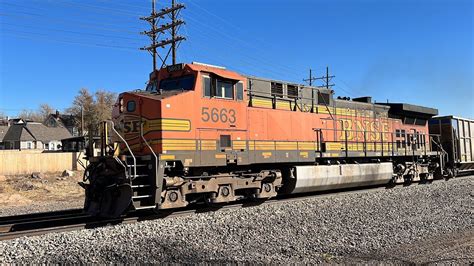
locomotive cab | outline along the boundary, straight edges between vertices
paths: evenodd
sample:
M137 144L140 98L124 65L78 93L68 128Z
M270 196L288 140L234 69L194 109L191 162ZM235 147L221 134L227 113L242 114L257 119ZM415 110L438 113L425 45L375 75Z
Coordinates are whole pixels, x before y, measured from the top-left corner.
M246 122L246 107L244 91L245 78L233 72L213 66L193 63L170 66L151 73L146 89L120 94L113 112L113 124L109 126L111 142L117 142L116 149L111 153L103 152L101 157L92 158L87 177L90 184L83 185L86 189L86 210L94 215L115 216L129 209L150 209L164 207L180 207L188 205L180 193L164 191L163 187L179 184L182 176L190 173L203 175L203 168L209 166L225 166L229 163L237 164L238 159L242 164L242 157L238 155L246 150L242 143L245 138ZM237 152L231 148L239 145L241 149ZM105 173L105 168L114 171Z

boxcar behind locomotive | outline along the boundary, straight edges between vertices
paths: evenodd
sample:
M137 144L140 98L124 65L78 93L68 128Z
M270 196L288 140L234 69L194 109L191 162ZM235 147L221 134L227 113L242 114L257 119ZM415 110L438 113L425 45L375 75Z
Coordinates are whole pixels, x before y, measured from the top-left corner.
M362 186L431 179L442 163L439 151L433 150L433 141L429 134L427 120L438 113L436 109L397 103L372 103L370 96L351 100L334 98L334 93L331 89L306 86L288 82L244 76L221 67L192 63L171 66L152 73L146 90L121 93L113 113L113 124L108 126L119 145L114 146L105 133L103 138L104 148L101 156L92 157L85 177L90 181L83 184L86 189L86 209L92 213L107 216L117 216L129 209L162 209L182 207L194 202L222 203L245 198L269 198L284 193L296 193Z

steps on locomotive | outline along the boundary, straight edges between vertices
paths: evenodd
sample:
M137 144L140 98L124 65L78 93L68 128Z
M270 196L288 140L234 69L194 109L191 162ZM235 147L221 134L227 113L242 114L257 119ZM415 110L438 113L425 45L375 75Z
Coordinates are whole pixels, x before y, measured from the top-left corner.
M149 156L135 156L136 160L136 173L134 173L134 162L132 156L128 155L126 158L125 164L127 168L127 174L131 179L133 194L132 199L134 207L138 210L143 209L150 209L155 208L154 195L155 197L155 187L152 185L154 181L155 177L155 169L153 159Z

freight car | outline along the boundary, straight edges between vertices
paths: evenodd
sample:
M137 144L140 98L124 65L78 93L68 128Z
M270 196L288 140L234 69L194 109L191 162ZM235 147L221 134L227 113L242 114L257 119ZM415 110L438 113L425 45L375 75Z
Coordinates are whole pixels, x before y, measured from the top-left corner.
M445 162L445 170L448 176L453 177L461 174L465 174L474 172L474 120L451 116L442 116L438 117L435 117L429 120L429 128L430 134L437 136L439 139L440 146L433 146L434 149L446 154Z
M184 207L191 203L206 202L215 204L247 198L266 199L282 194L310 192L364 186L433 179L442 170L442 151L433 148L435 140L429 134L427 121L436 114L438 110L404 103L372 103L370 96L353 99L335 99L333 90L281 81L245 76L221 67L197 63L174 65L152 72L146 90L121 93L113 112L113 120L103 124L102 151L99 156L91 156L82 186L86 189L85 209L92 214L106 216L117 216L129 210L151 209L156 210Z

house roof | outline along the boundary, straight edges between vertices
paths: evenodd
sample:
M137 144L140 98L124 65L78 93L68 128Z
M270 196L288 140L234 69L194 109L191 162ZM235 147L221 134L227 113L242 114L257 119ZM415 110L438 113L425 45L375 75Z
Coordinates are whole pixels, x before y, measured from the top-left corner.
M4 137L6 134L9 128L9 126L0 126L0 142L2 142Z
M77 120L78 122L77 117L74 116L69 114L60 114L56 113L54 114L50 114L48 118L46 119L52 119L56 121L58 126L71 127L75 127Z
M25 127L33 137L37 140L45 142L45 141L58 140L71 137L71 135L67 129L62 127L48 127L42 124L38 123L28 123Z
M25 124L16 124L10 127L3 140L16 141L31 141L35 140L38 141L47 142L53 140L60 140L71 137L71 135L67 129L62 127L48 127L42 124L38 123L29 123Z

